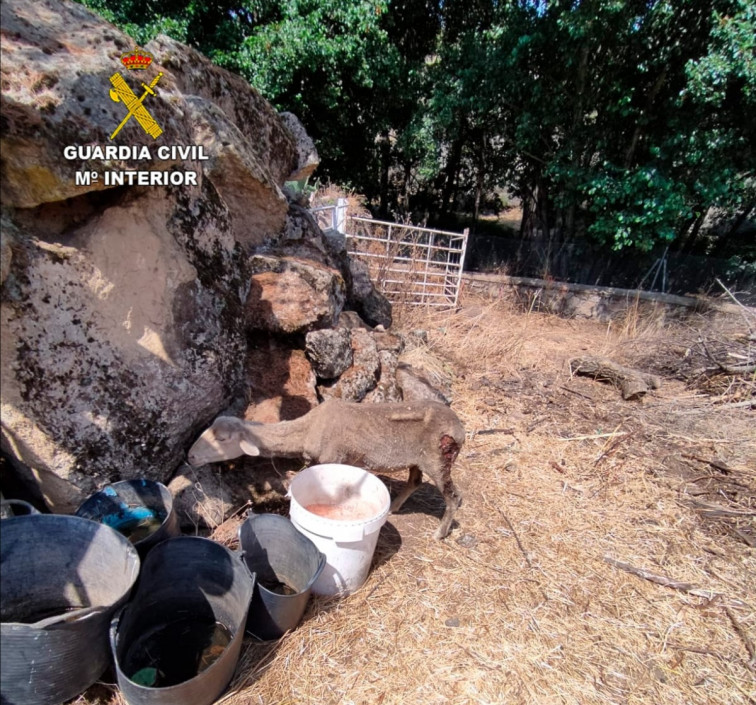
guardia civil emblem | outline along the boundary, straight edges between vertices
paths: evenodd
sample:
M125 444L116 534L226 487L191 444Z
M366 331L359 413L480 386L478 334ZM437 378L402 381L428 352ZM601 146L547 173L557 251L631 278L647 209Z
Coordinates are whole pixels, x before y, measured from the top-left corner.
M143 103L148 96L156 96L154 89L162 76L161 71L148 86L145 82L140 83L144 90L142 97L137 97L120 73L117 72L110 77L110 81L113 87L110 91L110 98L115 102L121 102L129 111L110 137L112 141L133 116L145 132L156 140L163 131ZM148 69L153 59L150 53L136 46L133 51L123 53L120 60L128 71Z

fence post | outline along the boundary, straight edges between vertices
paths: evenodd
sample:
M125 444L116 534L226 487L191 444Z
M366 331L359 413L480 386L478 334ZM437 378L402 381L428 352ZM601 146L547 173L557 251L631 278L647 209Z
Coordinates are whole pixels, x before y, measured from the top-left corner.
M458 270L457 284L455 292L453 305L456 306L458 303L461 286L468 241L469 235L469 228L465 228L463 231L463 238L462 249L460 254L459 271Z
M423 278L421 299L421 303L427 303L430 297L427 296L428 292L428 287L427 283L431 260L431 254L434 243L434 234L430 232L428 239L428 243Z
M334 210L334 229L343 234L346 234L346 224L348 200L344 198L339 198L335 209Z

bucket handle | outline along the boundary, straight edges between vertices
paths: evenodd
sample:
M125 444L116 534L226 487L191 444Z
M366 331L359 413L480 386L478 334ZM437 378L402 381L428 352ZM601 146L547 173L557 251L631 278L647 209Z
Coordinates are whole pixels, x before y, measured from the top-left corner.
M0 519L28 516L35 515L40 513L34 506L24 500L10 499L3 499L0 503ZM22 513L16 514L13 509L14 506L20 509Z
M251 582L252 588L254 590L257 579L257 575L256 571L251 571L245 559L246 552L242 549L240 544L238 549L232 552L240 562L244 568L249 581Z

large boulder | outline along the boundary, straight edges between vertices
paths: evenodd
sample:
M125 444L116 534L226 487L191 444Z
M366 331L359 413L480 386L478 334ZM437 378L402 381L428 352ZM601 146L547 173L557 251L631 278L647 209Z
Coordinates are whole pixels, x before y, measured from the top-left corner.
M380 369L380 359L376 344L370 332L360 328L356 328L349 331L352 351L352 365L341 374L337 380L322 384L318 386L318 393L323 399L336 398L348 401L362 401L371 390L375 388L378 380Z
M119 63L120 54L134 47L128 37L80 5L64 0L3 0L2 88L0 132L3 220L0 315L2 354L2 448L20 474L40 485L51 509L71 512L79 500L104 482L141 476L167 482L194 436L236 397L243 395L246 348L245 311L252 276L247 255L263 242L280 236L289 208L280 186L300 166L296 143L274 109L240 78L216 67L195 51L163 37L149 44L154 63L136 78ZM146 83L163 74L144 104L164 132L156 141L131 118L112 142L109 137L128 112L123 104L109 99L110 79L118 71L139 96L138 79ZM196 172L196 184L105 187L103 172L120 170ZM120 156L108 160L64 157L64 146L146 146L152 160ZM186 157L154 158L158 145L202 147ZM77 174L94 172L100 176L77 184Z
M64 0L48 0L31 4L22 0L2 2L3 41L2 46L2 196L4 205L29 208L106 188L104 173L116 170L180 170L204 173L224 201L238 240L252 248L283 227L288 206L280 187L286 177L300 166L296 143L274 109L241 78L219 68L196 51L163 36L147 45L155 60L146 71L127 71L119 60L122 53L133 48L131 39L81 6ZM123 104L110 99L111 76L124 73L128 85L138 93L161 72L155 92L143 105L164 132L156 141L132 119L113 140L109 139L127 112ZM132 147L125 158L108 159L86 158L87 152L77 151L75 158L64 157L64 147L98 145ZM165 159L157 158L159 147L201 146L185 159L171 151ZM75 176L88 172L98 173L85 184ZM143 159L143 146L147 147L152 159Z
M387 298L377 290L369 276L368 266L361 260L350 257L348 261L349 273L348 279L349 283L347 304L355 311L369 324L375 326L380 325L387 329L392 326L392 307Z
M299 120L293 113L287 112L281 112L280 117L295 141L298 157L298 165L297 170L288 176L288 180L297 181L302 181L308 179L319 165L319 156L314 143Z
M128 195L85 224L61 236L42 240L44 218L21 217L13 227L13 259L4 286L0 311L2 330L2 448L30 468L48 471L86 492L102 481L142 476L165 481L180 460L185 444L195 428L221 408L241 382L240 362L245 351L241 294L247 282L245 262L228 230L226 214L206 181L207 194L198 191L171 202L160 192ZM49 504L58 509L60 491L50 489Z
M305 333L310 330L329 327L335 324L343 307L345 296L345 284L339 271L311 260L260 254L251 258L252 278L247 304L247 325L252 330L276 334Z

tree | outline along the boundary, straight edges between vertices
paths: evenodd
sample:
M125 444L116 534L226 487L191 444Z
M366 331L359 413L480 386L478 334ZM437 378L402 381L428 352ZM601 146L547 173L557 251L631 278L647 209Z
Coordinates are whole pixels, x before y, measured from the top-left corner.
M756 131L755 7L752 0L482 0L250 0L209 4L192 1L86 0L142 42L159 30L198 47L220 64L242 74L278 107L296 112L318 144L322 160L321 175L364 192L379 213L401 212L438 220L461 212L477 216L496 191L507 187L522 199L524 211L522 239L545 241L549 253L578 242L583 247L648 251L668 245L686 251L726 251L723 242L734 242L735 227L756 209ZM702 229L708 213L715 213L732 224L715 234Z

